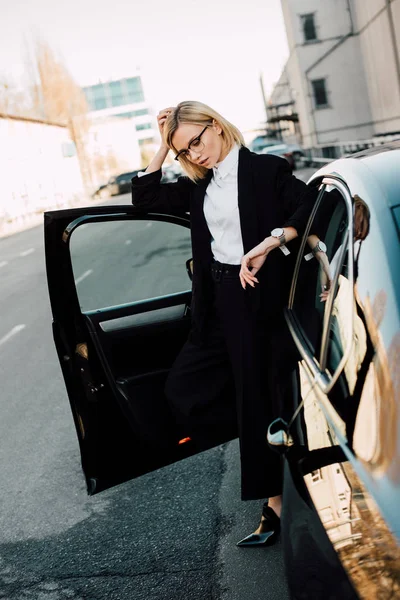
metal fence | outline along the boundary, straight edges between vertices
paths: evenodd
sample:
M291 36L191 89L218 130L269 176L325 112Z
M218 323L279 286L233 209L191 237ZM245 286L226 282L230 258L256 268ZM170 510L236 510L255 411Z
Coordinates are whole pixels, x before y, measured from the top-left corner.
M320 144L308 149L304 149L304 155L298 159L302 166L319 166L328 163L332 161L373 147L377 147L389 142L400 140L400 134L394 135L387 135L365 140L341 142L326 144Z

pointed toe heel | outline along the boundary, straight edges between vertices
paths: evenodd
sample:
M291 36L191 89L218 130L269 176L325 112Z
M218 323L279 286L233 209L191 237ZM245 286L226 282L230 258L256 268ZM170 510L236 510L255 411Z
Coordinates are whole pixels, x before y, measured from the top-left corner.
M262 547L269 546L275 543L279 536L280 528L280 519L272 509L266 505L264 505L260 525L256 531L239 541L236 545L239 547Z

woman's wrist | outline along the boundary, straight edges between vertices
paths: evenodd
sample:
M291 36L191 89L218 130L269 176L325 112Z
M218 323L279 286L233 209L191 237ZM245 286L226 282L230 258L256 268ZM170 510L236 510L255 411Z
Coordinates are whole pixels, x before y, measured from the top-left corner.
M165 146L160 146L160 147L147 168L145 172L150 173L155 172L161 169L169 151L169 148Z
M266 251L277 248L280 246L280 242L279 238L272 236L268 236L270 237L265 238L264 243L265 247L265 251Z

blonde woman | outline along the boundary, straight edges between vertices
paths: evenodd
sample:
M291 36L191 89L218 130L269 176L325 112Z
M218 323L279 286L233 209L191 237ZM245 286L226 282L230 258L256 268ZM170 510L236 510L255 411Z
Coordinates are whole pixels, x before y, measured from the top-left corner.
M282 409L281 404L288 378L279 359L285 351L285 328L282 312L287 297L293 255L286 245L303 232L314 200L314 194L306 194L307 186L293 176L286 160L270 155L257 155L246 149L241 132L209 106L196 101L186 101L160 111L158 121L162 142L158 151L144 173L132 179L132 201L135 206L153 211L176 214L190 212L193 260L192 328L189 338L175 361L167 380L165 392L178 424L200 449L211 448L221 440L239 436L241 460L241 495L243 500L269 499L264 503L260 528L238 544L244 546L272 544L278 536L280 525L282 474L280 458L267 447L266 434L269 423ZM161 167L171 149L186 175L176 182L161 184Z

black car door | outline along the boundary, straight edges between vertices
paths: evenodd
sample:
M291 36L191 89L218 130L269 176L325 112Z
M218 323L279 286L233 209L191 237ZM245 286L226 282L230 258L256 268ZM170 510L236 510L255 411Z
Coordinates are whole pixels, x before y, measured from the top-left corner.
M164 395L164 384L170 368L187 338L190 326L191 283L186 270L186 262L191 256L189 217L139 213L133 207L124 205L79 208L45 213L45 243L47 276L53 319L54 338L68 394L80 446L82 465L87 482L88 493L93 494L121 482L179 460L195 453L192 442L185 432L177 430Z

